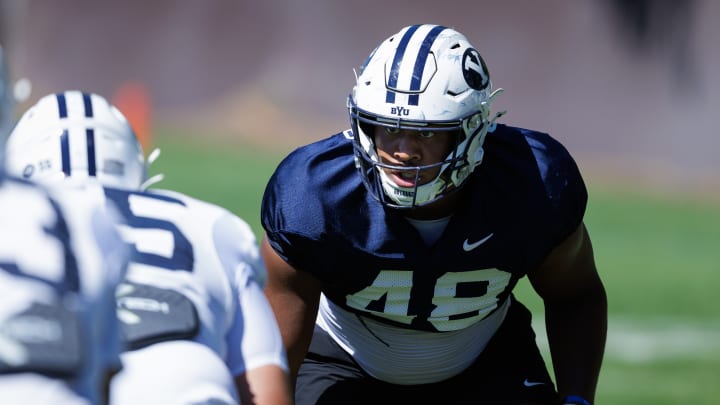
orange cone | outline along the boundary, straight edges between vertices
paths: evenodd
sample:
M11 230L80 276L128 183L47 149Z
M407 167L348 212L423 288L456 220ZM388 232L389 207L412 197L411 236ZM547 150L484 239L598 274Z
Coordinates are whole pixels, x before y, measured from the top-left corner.
M149 93L146 88L141 82L135 81L127 81L117 88L112 99L113 103L126 117L133 128L140 143L144 151L148 151L153 147L152 122L152 104Z

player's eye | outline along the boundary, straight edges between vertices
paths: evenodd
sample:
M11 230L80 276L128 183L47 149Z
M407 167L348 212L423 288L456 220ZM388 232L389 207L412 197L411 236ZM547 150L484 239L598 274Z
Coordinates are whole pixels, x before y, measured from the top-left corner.
M419 137L424 139L428 139L433 138L436 134L436 132L432 131L420 131L419 133Z
M384 127L385 132L386 134L395 135L399 133L400 131L400 129L395 127Z

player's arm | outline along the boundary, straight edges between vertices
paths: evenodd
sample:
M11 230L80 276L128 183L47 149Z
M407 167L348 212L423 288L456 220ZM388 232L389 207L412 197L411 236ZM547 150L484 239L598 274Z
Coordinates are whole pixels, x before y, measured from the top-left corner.
M265 293L276 317L287 353L291 379L293 388L298 370L306 354L311 340L318 308L321 289L320 282L308 273L299 271L290 265L277 254L265 236L261 244L261 254L267 269L267 280L265 288Z
M240 404L273 405L288 405L292 404L291 393L290 393L288 377L286 371L278 365L270 364L251 369L235 377L235 382L240 399Z
M246 371L235 376L235 383L242 404L269 405L288 405L293 404L288 371L283 342L271 308L260 285L253 276L249 276L240 287L240 301L239 310L244 324L241 344ZM247 270L251 266L243 266Z
M224 215L217 218L213 227L213 237L217 256L222 263L232 290L237 300L237 306L225 337L228 347L226 361L234 377L235 384L241 404L268 405L291 405L292 400L286 356L282 338L271 307L264 294L262 286L265 278L265 270L261 263L259 250L252 229L245 221L231 213L226 211Z
M605 346L607 327L607 299L605 290L596 269L591 242L584 224L581 224L569 237L553 250L538 269L528 275L529 280L544 302L546 327L558 390L561 396L578 395L592 402L594 398Z

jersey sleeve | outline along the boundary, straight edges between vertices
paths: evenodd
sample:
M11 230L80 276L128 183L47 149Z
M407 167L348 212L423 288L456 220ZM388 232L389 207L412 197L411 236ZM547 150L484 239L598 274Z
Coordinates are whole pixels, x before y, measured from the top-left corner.
M548 209L548 219L557 236L557 243L559 243L569 235L582 223L586 208L588 197L587 189L577 164L566 148L559 142L546 134L535 133L527 138L529 144L536 158L537 166L544 187Z
M116 228L118 218L106 211L101 188L66 188L54 190L53 195L59 202L65 214L80 273L80 282L84 305L84 315L88 326L85 335L89 340L86 346L87 362L87 375L93 376L78 383L83 389L88 380L99 379L107 372L121 369L122 365L120 356L124 348L121 339L119 321L116 310L115 293L117 287L126 274L129 257L129 252Z
M352 142L341 133L299 148L290 154L280 163L268 182L263 196L261 210L261 221L269 242L280 257L296 268L311 272L322 271L315 266L314 253L330 238L330 234L336 227L337 218L345 215L337 208L343 205L342 200L355 196L362 185L354 164L352 149Z
M258 367L269 365L276 365L287 371L288 367L281 335L271 308L259 285L253 282L249 282L239 288L239 309L243 322L242 333L238 336L231 335L230 342L240 342L229 348L229 358L238 357L238 351L243 360L241 365L231 363L231 371L236 375Z
M300 160L295 157L298 152L294 152L282 161L268 182L263 197L261 207L261 222L266 234L268 241L275 251L286 261L292 265L298 265L289 253L294 246L293 239L297 239L297 231L293 228L293 224L298 221L295 217L296 209L291 202L295 201L295 206L300 199L296 195L295 184L285 182L288 175L304 179L304 175L296 175L297 171L303 170L301 165L294 163Z
M110 370L118 370L122 367L120 356L124 348L121 342L120 326L116 311L115 291L126 273L129 255L125 245L116 230L115 225L116 218L107 214L107 211L98 210L92 214L92 226L102 257L102 269L105 279L101 286L103 290L99 295L98 307L102 312L99 317L105 322L105 326L102 330L103 335L100 339L102 343L104 360Z
M266 365L277 365L287 371L287 363L280 333L271 308L261 289L265 280L265 269L260 257L255 237L247 223L229 213L216 222L213 232L213 238L229 280L235 306L226 339L228 343L227 363L233 375L239 375L250 369Z
M235 215L229 212L225 212L216 222L213 231L213 237L218 256L226 269L230 269L234 268L234 263L242 263L248 266L247 276L252 278L264 288L266 277L266 273L264 265L260 256L257 241L251 228L247 222Z
M113 211L106 210L102 200L93 200L92 205L84 214L90 221L90 227L99 253L100 271L98 286L97 300L98 320L104 324L98 338L100 342L102 360L109 369L121 369L120 356L124 348L121 342L119 321L117 317L116 309L115 292L119 283L125 278L129 259L129 252L117 230L116 225L120 219ZM85 191L97 199L101 189ZM88 249L88 244L79 244L79 249Z

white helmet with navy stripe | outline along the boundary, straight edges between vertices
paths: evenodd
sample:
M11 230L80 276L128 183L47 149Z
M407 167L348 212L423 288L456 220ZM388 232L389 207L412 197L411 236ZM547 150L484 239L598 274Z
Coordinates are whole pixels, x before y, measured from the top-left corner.
M45 183L67 178L83 181L90 178L97 178L103 185L127 189L139 189L146 178L146 164L141 146L132 128L124 115L104 98L96 94L78 91L66 91L61 93L46 95L24 113L11 133L6 147L6 167L9 173L36 181Z
M463 186L470 174L482 161L484 137L501 113L491 117L491 102L502 89L493 92L488 70L480 54L468 41L464 35L453 29L438 25L426 24L406 27L382 42L369 56L362 67L352 92L348 99L348 106L354 137L355 160L366 187L381 203L394 208L410 208L430 204ZM381 167L390 167L380 162L375 149L372 126L379 126L413 130L452 131L457 133L456 146L442 163L441 171L433 181L412 188L400 187L387 176ZM395 170L410 170L417 173L418 167L391 167Z

